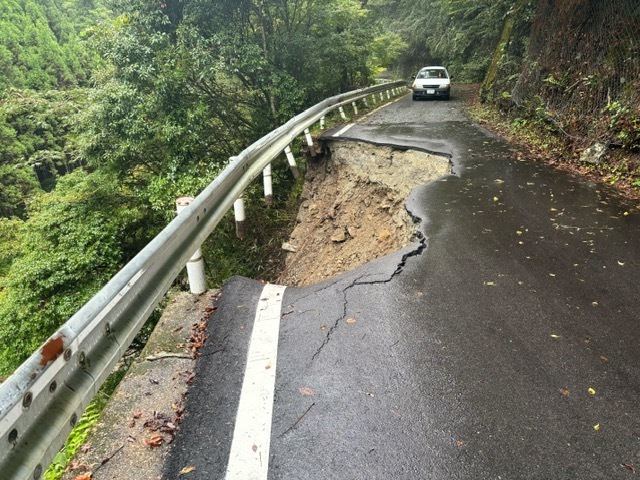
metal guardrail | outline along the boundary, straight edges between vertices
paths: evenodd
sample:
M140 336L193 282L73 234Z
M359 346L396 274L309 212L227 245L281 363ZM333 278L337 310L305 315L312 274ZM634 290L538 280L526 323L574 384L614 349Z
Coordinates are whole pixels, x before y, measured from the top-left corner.
M376 86L331 97L305 111L242 151L210 185L129 263L124 267L0 386L0 477L8 479L39 479L56 454L89 403L194 252L198 249L249 184L301 133L334 109L374 94L387 97L405 90L405 82L401 81Z

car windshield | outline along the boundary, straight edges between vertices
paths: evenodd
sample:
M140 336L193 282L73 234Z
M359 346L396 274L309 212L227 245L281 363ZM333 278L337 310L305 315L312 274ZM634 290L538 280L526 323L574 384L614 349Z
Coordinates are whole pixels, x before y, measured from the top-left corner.
M426 70L420 71L417 77L418 79L433 78L447 78L447 76L444 70L440 69L428 69L430 70Z

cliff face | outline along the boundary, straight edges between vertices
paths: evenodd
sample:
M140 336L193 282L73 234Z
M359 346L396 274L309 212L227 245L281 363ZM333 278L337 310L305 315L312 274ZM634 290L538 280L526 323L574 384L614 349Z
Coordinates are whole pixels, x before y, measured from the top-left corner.
M568 136L580 148L596 141L629 149L640 147L640 32L640 4L635 0L538 0L537 5L530 2L518 2L506 20L504 32L491 69L483 87L482 99L497 104L503 109L517 112L521 116L535 117L559 133Z

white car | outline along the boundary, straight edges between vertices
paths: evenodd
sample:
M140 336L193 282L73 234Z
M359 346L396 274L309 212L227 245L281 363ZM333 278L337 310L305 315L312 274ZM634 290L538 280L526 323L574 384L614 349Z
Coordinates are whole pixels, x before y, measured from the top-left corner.
M442 66L429 66L421 69L416 76L412 86L413 94L412 99L416 100L429 97L442 98L446 100L450 99L451 78L446 68Z

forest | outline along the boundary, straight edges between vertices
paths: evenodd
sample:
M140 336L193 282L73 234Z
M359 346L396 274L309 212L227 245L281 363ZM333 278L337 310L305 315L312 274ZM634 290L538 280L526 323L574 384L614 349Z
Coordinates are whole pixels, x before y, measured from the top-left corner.
M424 64L445 64L458 82L483 83L481 95L486 107L520 129L526 125L548 142L560 145L570 160L595 140L603 142L612 149L611 161L598 167L638 188L639 106L638 24L640 9L632 0L583 1L511 0L4 0L0 5L0 343L0 379L9 374L173 218L175 197L198 194L226 165L228 158L308 106L335 94L371 84L380 74L406 80ZM233 240L232 221L222 225L204 251L216 268L208 280L215 286L230 273L269 278L263 252L271 246L265 228L285 228L291 220L278 212L295 201L295 195L280 193L273 208L265 209L257 191L248 193L249 213L263 218L245 243ZM275 192L290 192L294 181L284 166L274 168Z

